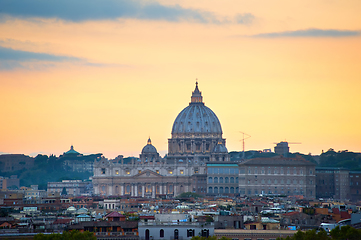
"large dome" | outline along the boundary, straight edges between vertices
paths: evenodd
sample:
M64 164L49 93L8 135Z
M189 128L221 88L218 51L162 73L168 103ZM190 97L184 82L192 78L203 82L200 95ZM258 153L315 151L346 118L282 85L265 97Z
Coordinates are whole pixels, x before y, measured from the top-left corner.
M179 136L180 137L190 134L216 134L221 137L222 133L222 130L220 122L214 112L210 108L206 107L202 101L202 97L201 93L198 88L198 83L196 83L196 87L192 95L190 104L180 112L174 122L172 129L172 136L175 137Z

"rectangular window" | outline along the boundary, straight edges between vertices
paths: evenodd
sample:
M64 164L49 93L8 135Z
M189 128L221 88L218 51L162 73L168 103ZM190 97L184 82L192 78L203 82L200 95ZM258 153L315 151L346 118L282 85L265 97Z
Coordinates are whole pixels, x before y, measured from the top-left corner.
M159 174L159 170L156 170L156 173Z
M106 170L107 169L103 168L101 170L101 174L105 174Z
M172 175L174 173L172 172L174 171L170 170L169 169L168 174Z
M180 174L183 175L184 174L184 170L180 170Z
M115 174L118 175L119 175L119 170L115 170Z

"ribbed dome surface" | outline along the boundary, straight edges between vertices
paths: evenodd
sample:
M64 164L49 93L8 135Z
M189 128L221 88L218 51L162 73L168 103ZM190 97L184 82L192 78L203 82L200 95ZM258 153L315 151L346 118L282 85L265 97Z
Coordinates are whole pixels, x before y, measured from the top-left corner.
M142 154L149 153L157 153L157 151L155 147L151 144L151 139L149 138L146 146L144 146L142 150Z
M221 125L215 113L211 109L207 107L202 103L190 103L190 105L182 110L178 115L174 122L172 129L172 134L193 133L213 133L222 134L222 130Z

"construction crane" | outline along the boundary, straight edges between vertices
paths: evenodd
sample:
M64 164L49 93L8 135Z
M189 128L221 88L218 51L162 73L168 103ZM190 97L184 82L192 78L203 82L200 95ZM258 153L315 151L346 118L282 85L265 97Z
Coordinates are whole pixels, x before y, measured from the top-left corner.
M243 132L239 132L242 134L243 134L242 142L243 148L243 153L242 160L246 159L245 158L245 139L247 139L251 137L251 136Z

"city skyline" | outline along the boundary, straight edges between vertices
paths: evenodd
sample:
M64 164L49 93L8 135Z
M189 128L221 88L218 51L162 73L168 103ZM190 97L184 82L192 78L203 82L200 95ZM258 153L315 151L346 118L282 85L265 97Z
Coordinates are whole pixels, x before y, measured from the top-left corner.
M137 157L149 138L162 156L167 152L167 142L171 135L172 124L180 111L187 107L197 78L204 103L219 117L228 151L242 151L242 131L252 136L246 140L245 150L273 149L277 141L301 142L290 146L290 151L316 155L329 149L361 152L361 129L359 125L361 96L358 91L361 87L359 64L361 60L361 17L358 12L361 7L360 1L337 2L333 1L210 1L93 1L91 5L86 1L36 1L4 0L0 5L2 9L0 16L0 153L47 154L59 155L69 150L71 145L81 154L102 153L109 159L120 155Z

